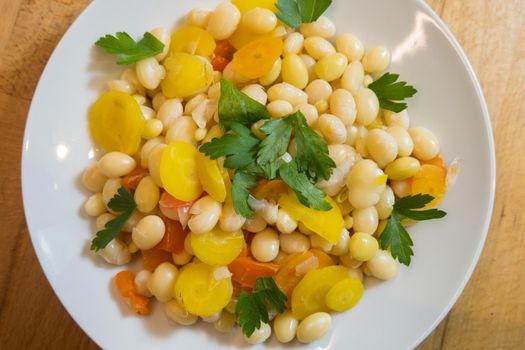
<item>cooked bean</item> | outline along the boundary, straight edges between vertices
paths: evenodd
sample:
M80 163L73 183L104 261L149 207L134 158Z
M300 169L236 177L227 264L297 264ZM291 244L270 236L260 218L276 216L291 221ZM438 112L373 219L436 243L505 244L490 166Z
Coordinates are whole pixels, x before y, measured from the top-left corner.
M296 32L292 32L294 33L289 34L284 41L284 48L283 50L284 54L298 54L302 51L304 42L304 36L300 33Z
M194 121L191 117L185 116L177 118L169 129L166 135L166 142L169 143L177 141L183 141L187 143L193 144L195 143L194 136L195 132L198 128L197 124Z
M339 262L344 266L350 269L358 269L363 263L364 262L354 259L350 253L347 253L347 254L340 256L339 257Z
M316 61L314 58L306 54L305 54L300 55L300 56L304 63L307 69L309 78L309 81L313 81L313 80L317 79L317 75L315 71Z
M114 178L124 176L130 173L136 166L136 161L131 157L121 152L109 152L100 159L97 164L99 169L106 177L110 178Z
M373 73L378 73L383 71L387 69L390 64L391 55L389 50L386 47L378 46L367 52L363 58L362 62L366 72Z
M151 297L152 295L147 286L148 281L152 274L150 271L145 270L141 270L135 275L134 282L135 288L140 295L147 297Z
M282 233L287 234L293 232L297 227L297 223L294 219L290 217L290 215L283 210L280 209L278 213L276 224L277 229Z
M153 295L161 302L167 302L172 299L173 287L176 279L178 275L178 270L175 265L168 262L165 262L158 265L151 276L148 281L147 286L152 295Z
M281 250L289 254L306 252L310 247L310 241L308 237L300 233L296 232L293 232L289 234L283 234L279 236L280 242Z
M163 125L163 131L167 132L168 130L173 124L176 119L182 116L183 112L183 107L181 101L178 99L168 99L161 105L158 111L156 118L161 121Z
M349 62L360 61L364 54L364 46L362 42L356 37L349 33L345 33L338 36L336 41L336 45L337 51L343 54L348 58Z
M172 259L175 264L181 266L185 265L190 262L193 257L193 255L189 253L184 249L179 253L172 253Z
M364 79L365 75L363 65L358 61L352 61L346 68L341 79L341 86L352 93L354 97L357 97L358 92L363 86Z
M147 89L154 90L159 86L160 82L165 76L166 72L164 66L160 65L158 61L154 57L151 57L141 60L136 63L136 72L138 79L143 86Z
M159 136L145 142L143 146L142 147L140 154L141 158L141 166L144 168L148 168L148 159L151 152L157 145L164 144L165 142L164 136L163 138Z
M296 106L295 107L293 111L294 112L301 111L305 117L309 126L313 125L317 122L318 118L318 112L314 105L308 104L301 104Z
M392 112L387 110L384 111L384 116L385 124L388 126L398 126L408 130L409 126L409 115L406 109L404 111L397 113Z
M277 23L277 18L275 14L270 10L265 8L256 7L248 11L243 15L242 20L243 25L254 33L263 34L271 32L276 27Z
M226 202L222 209L222 214L220 218L219 223L221 229L226 232L235 232L241 229L245 222L246 222L246 218L241 215L236 213L234 209L232 203Z
M346 56L340 53L331 53L322 57L317 63L315 68L317 76L321 79L331 82L336 80L342 77L348 64L348 60Z
M337 116L343 123L347 127L353 124L356 118L357 113L355 100L350 92L344 89L338 89L333 92L330 98L330 109L331 113Z
M165 233L165 225L163 221L159 216L155 215L150 215L141 219L133 229L132 232L132 237L133 241L140 249L144 250L151 249L161 241Z
M409 181L408 180L404 180L398 181L394 180L390 181L391 186L394 192L397 197L402 198L411 195L411 185Z
M282 68L281 73L283 81L292 85L300 89L304 89L308 83L309 79L308 71L306 66L303 60L297 54L292 53L284 55L282 63Z
M376 208L373 206L368 208L360 209L355 209L352 213L353 222L353 226L354 232L362 232L367 233L371 235L374 233L377 228L378 224L378 214Z
M397 143L395 139L392 135L385 131L381 129L374 129L369 131L366 140L366 146L369 153L372 159L382 168L394 160L395 160L398 154L398 147Z
M94 194L88 198L84 205L84 211L85 211L87 215L95 217L101 215L106 212L106 207L104 202L103 199L102 193L98 193Z
M236 316L233 314L229 312L223 311L220 318L214 323L214 328L218 331L222 333L227 333L231 331L235 325L236 323Z
M347 229L343 229L341 235L341 236L337 244L333 246L332 251L331 249L330 254L336 256L340 256L344 255L348 253L348 247L350 236L349 232Z
M239 11L236 6L229 2L223 2L216 7L214 11L210 14L206 28L207 31L217 40L224 40L231 36L237 28L239 24L241 19L241 15Z
M264 86L268 86L272 84L277 80L281 73L282 66L282 62L281 58L278 58L273 65L271 70L260 78L259 79L259 83Z
M348 200L353 207L357 209L362 209L373 206L379 202L380 194L384 191L385 185L382 181L378 181L384 174L373 161L365 159L357 162L351 170L347 178L346 184L348 188Z
M356 123L365 126L369 125L375 121L377 116L379 112L379 101L375 93L371 90L367 88L361 88L355 96L355 99L357 111Z
M365 266L367 267L371 275L379 279L386 280L393 278L397 274L398 266L397 262L395 261L390 252L382 250L378 250L372 258L366 262Z
M138 210L143 213L149 213L156 207L160 197L160 192L159 188L155 183L151 176L147 176L142 179L139 183L135 191L134 195L134 199L137 205Z
M284 100L290 102L294 106L301 104L307 103L308 97L306 93L292 85L287 83L279 83L269 88L267 92L269 101Z
M308 103L314 105L320 101L328 101L333 91L331 86L326 80L318 79L309 83L305 90L305 91L308 96Z
M107 206L109 202L117 193L119 188L122 187L122 182L120 178L111 178L113 179L108 179L104 185L102 192L102 196L103 200L107 208Z
M128 250L126 246L120 239L116 238L111 240L107 246L102 249L98 251L99 257L100 256L108 263L115 265L124 265L130 262L131 258L131 255Z
M322 114L318 120L317 126L319 130L323 135L326 140L329 144L341 144L345 142L347 137L346 129L343 123L340 119L335 116L331 114Z
M292 104L285 100L276 100L271 102L267 105L267 109L272 118L282 118L292 114L293 110L293 108Z
M271 328L268 323L261 322L260 327L254 331L250 337L244 336L245 341L253 345L265 342L271 335Z
M168 145L162 143L157 145L149 152L147 164L148 164L149 173L157 185L157 186L162 187L163 185L160 176L160 163L162 155L164 150Z
M108 178L100 171L97 164L93 164L86 169L82 175L81 180L85 188L92 192L101 192Z
M222 208L221 204L213 199L209 196L205 196L196 201L190 209L190 213L192 216L188 222L188 226L193 233L205 233L211 231L215 227L219 220L221 214Z
M170 319L179 324L185 326L194 325L198 320L198 316L189 313L183 306L179 304L177 300L171 300L166 302L164 306L166 314Z
M409 128L408 132L412 138L414 144L414 148L413 153L415 157L421 160L430 160L436 157L439 153L440 149L440 145L438 140L432 131L422 127Z
M269 262L275 259L279 252L280 244L279 240L279 236L276 231L270 228L267 228L255 234L251 243L251 251L255 259L262 262Z
M299 29L302 34L306 37L321 37L325 39L330 39L335 35L336 29L335 25L328 17L322 16L315 21L311 23L305 23L300 25Z
M412 154L414 146L414 144L410 135L407 130L402 127L398 126L392 126L387 128L387 132L394 137L398 147L398 155L401 157L406 157Z
M322 237L316 234L312 234L311 236L310 234L310 239L311 247L320 249L326 253L330 253L333 247L333 244L332 244Z
M298 326L298 320L293 317L292 313L288 310L283 313L276 316L274 320L273 327L274 333L278 341L282 343L287 343L291 341L295 338L296 331Z
M310 315L300 322L297 329L297 339L302 343L309 343L319 339L323 337L329 330L331 326L331 317L328 313L322 312L318 312Z
M241 91L253 99L266 106L268 97L266 92L262 85L256 84L252 84L245 86Z
M261 214L256 213L252 219L247 219L243 227L246 231L253 233L257 233L262 231L267 227L267 223L264 219Z
M420 167L420 162L416 158L410 157L403 157L399 158L392 162L386 167L385 172L391 180L404 180L408 179L413 176L419 171Z
M388 218L391 214L393 210L393 206L395 202L395 198L393 190L388 186L386 186L385 190L381 193L379 201L375 206L378 215L378 219L383 220Z
M142 133L142 137L147 140L153 139L161 134L163 130L163 125L161 121L157 119L150 119L145 122L144 128Z
M334 46L328 41L321 37L316 36L310 37L305 39L304 43L304 47L307 53L312 57L317 60L318 60L327 55L336 53Z
M349 243L349 251L353 258L359 261L363 261L364 262L368 261L374 257L379 248L378 241L370 234L357 231L351 237Z

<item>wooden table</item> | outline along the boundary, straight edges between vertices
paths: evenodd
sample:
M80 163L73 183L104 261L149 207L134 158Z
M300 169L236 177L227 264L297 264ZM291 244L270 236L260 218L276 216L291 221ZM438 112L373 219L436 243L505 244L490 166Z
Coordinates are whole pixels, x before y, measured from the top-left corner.
M421 345L419 349L516 349L525 347L525 170L525 97L525 0L428 0L431 5L449 26L465 49L481 81L490 109L496 140L498 171L497 197L491 229L484 252L473 276L458 302L447 317L430 337ZM0 128L2 137L0 143L0 280L0 347L4 349L32 348L39 349L93 349L98 348L80 329L66 312L52 291L41 270L30 242L22 207L20 181L20 156L25 121L32 96L41 73L54 47L72 22L88 4L90 0L0 0Z

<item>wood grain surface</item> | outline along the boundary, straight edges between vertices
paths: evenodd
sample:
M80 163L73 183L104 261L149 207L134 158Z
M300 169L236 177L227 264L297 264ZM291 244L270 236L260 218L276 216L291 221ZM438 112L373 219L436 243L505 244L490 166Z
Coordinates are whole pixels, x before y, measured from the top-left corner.
M443 19L465 49L481 81L489 106L495 134L498 169L497 195L491 230L481 259L468 285L457 303L447 317L419 348L423 350L446 349L523 349L525 345L525 166L525 99L522 94L525 87L525 0L427 0ZM41 73L54 47L72 22L88 4L89 0L0 0L0 200L0 349L97 349L96 345L84 334L62 307L44 276L32 248L23 214L20 183L20 158L24 126L31 99Z

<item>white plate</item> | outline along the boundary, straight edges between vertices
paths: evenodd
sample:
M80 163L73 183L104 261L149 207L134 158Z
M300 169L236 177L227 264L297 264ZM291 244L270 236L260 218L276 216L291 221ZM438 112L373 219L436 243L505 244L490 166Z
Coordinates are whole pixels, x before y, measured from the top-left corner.
M402 269L395 279L386 283L370 283L360 304L350 312L334 317L332 330L324 339L303 348L362 349L404 349L414 347L425 338L448 312L467 283L483 247L492 211L495 185L495 162L493 138L486 104L474 73L458 43L437 16L423 1L359 0L346 1L338 0L328 12L340 32L349 31L360 37L368 47L380 44L391 48L393 55L392 71L418 88L419 92L409 103L412 124L431 128L441 140L444 159L449 160L459 155L464 161L459 179L440 207L449 213L445 219L421 224L411 228L415 253L411 267ZM138 38L147 30L161 25L171 28L191 7L211 6L218 1L132 0L97 0L92 3L70 28L54 52L42 76L33 100L27 124L23 148L22 179L25 211L34 247L46 275L58 297L71 315L89 336L104 349L175 349L177 345L197 349L213 348L226 349L235 344L245 346L239 333L224 335L217 333L208 325L182 327L169 324L158 304L152 317L143 318L134 316L115 293L111 278L120 269L107 266L90 252L88 243L94 230L93 224L80 211L87 194L79 185L79 175L93 160L94 155L87 128L87 111L108 80L117 76L121 68L114 65L114 59L94 47L94 42L103 34L125 31ZM278 346L275 340L266 345L271 348Z

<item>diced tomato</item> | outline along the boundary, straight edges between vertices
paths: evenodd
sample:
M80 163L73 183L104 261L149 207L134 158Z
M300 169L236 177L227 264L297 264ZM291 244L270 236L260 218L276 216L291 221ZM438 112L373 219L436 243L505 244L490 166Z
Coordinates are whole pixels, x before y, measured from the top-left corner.
M231 61L222 56L213 54L211 61L213 67L215 71L219 71L222 73L226 67L230 62Z

